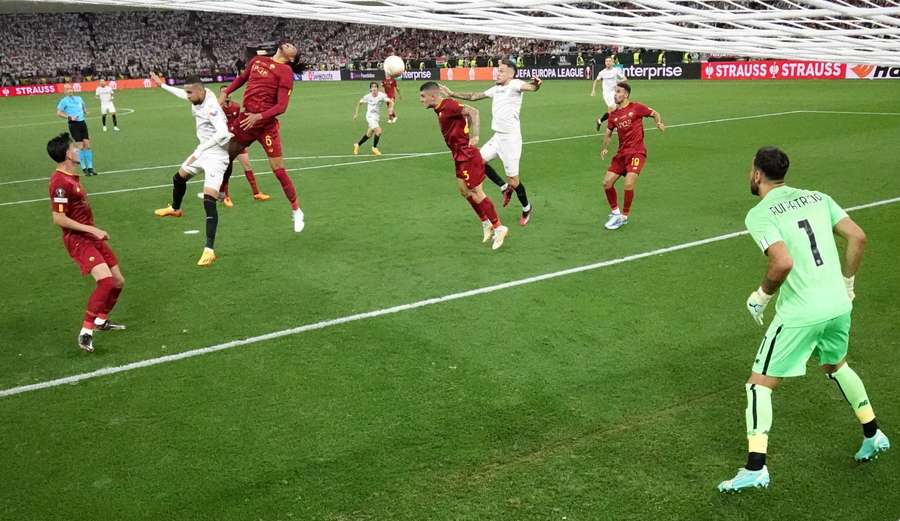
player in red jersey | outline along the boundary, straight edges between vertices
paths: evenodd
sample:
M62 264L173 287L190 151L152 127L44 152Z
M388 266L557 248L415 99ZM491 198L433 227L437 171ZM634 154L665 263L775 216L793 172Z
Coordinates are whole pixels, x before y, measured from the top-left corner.
M297 53L296 47L288 41L280 41L275 55L271 57L260 55L251 59L246 68L236 79L221 92L219 100L221 105L229 95L246 83L247 87L243 97L243 110L229 145L229 154L231 161L245 148L257 140L262 145L268 157L270 165L292 207L295 232L301 232L304 227L304 215L297 202L296 189L284 166L279 128L278 116L286 111L292 91L293 79L293 72L289 64L295 60ZM229 179L232 167L231 163L226 171L225 180Z
M97 284L88 301L81 331L78 336L79 347L86 352L93 352L93 330L123 330L126 326L110 321L108 317L122 291L125 281L115 254L108 244L109 234L94 225L92 212L86 193L80 182L80 177L76 172L76 166L80 161L79 152L68 133L62 133L47 143L47 153L58 165L51 176L49 186L53 222L62 229L64 244L70 257L80 266L82 275L92 274Z
M634 195L635 186L639 175L645 164L647 154L644 140L643 117L651 117L655 120L656 126L662 133L666 130L659 113L643 104L630 101L631 88L628 83L620 82L616 87L614 98L617 108L609 114L608 125L605 135L601 152L601 160L606 157L613 130L617 130L619 142L618 151L612 160L604 179L604 189L611 209L611 213L605 227L611 230L617 229L627 223ZM614 186L617 180L625 176L623 208L620 212L617 202L617 194Z
M385 93L388 98L392 103L392 104L389 110L388 119L388 123L394 123L397 119L396 110L395 112L396 102L400 99L400 90L396 79L391 77L387 77L381 82Z
M482 223L483 229L483 243L493 238L492 249L496 250L501 247L508 232L507 227L502 225L492 201L484 192L482 185L485 179L485 171L483 159L477 146L479 138L479 114L477 109L460 104L455 100L443 96L437 82L430 81L423 84L420 89L420 101L426 108L433 109L437 115L442 134L455 162L457 182L460 193L470 204Z
M254 199L258 201L266 201L271 197L259 190L253 170L249 160L249 154L246 147L239 152L237 157L244 170L244 174L253 192ZM225 100L221 105L224 113L228 122L229 130L233 135L238 124L240 112L240 106L235 102L226 94ZM220 192L225 194L224 201L225 206L232 207L233 203L228 190L228 180L224 180ZM220 89L220 94L227 87L223 86Z

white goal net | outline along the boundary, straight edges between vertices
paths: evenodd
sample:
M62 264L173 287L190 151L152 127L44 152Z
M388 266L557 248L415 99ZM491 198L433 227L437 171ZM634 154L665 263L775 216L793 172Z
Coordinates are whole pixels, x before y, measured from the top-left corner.
M642 0L627 2L614 0L583 2L535 0L134 0L69 0L73 4L99 4L162 9L182 9L324 20L469 33L476 33L639 48L706 53L764 58L787 58L891 65L900 64L900 0L774 0L688 1Z

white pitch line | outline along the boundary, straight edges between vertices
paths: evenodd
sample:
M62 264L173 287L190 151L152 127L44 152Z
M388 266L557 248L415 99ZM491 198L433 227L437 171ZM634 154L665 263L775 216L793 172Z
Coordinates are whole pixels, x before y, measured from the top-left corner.
M104 177L113 174L126 173L155 170L180 167L181 163L162 165L103 171L102 173ZM369 156L360 156L352 154L344 155L323 155L282 157L283 160L331 159L344 158L359 157L363 159ZM50 177L42 177L38 178L34 178L6 181L0 182L0 186L6 185L19 184L31 182L48 181ZM418 153L383 153L382 156L411 156L418 155ZM249 160L252 162L257 162L268 161L268 158L258 158Z
M398 159L402 159L445 154L449 154L449 150L434 152L412 153L405 153L401 156L375 160L348 162L290 169L286 171L297 171L318 169L362 163L367 163ZM676 128L743 120L778 116L799 113L804 111L790 111L735 117L668 125L667 128ZM602 134L594 133L564 137L527 141L522 145L529 145L602 136ZM91 196L104 195L159 188L171 187L170 184L121 189L103 192L90 193ZM0 207L32 203L45 201L46 198L1 202ZM113 172L120 172L151 170L157 168L169 168L181 166L177 164L158 167L144 167ZM32 179L0 182L0 185L14 184L35 181L45 181L50 178L34 178ZM324 157L328 156L298 156L290 159ZM260 172L255 175L267 175L271 172ZM332 157L357 157L355 156L329 156ZM256 159L255 161L263 161L266 159ZM655 127L651 127L646 130L655 129Z
M441 154L446 152L439 152L437 153L427 153L404 156L400 156L362 161L355 161L286 169L284 170L288 172L314 170L329 168L339 166L347 166L414 158L430 155ZM89 193L91 197L96 196L138 191L161 188L171 188L172 183L163 184L121 189ZM47 201L47 197L40 198L0 203L0 207L7 206L17 205ZM187 184L203 183L203 179L199 178L188 181ZM255 174L257 177L263 175L272 175L272 172L260 172Z
M139 361L119 366L109 367L57 379L0 390L0 398L76 383L87 380L200 356L216 352L322 329L343 324L379 317L499 291L630 262L723 241L745 235L748 231L738 231L640 253L552 272L419 301L371 311L336 318L206 347ZM900 202L900 196L844 209L849 212L891 204Z
M25 123L13 125L0 126L0 129L7 129L33 126L52 125L62 125L63 122L59 119L55 121L46 121L30 123ZM122 116L133 114L136 110L132 108L123 108L122 111L116 114ZM98 115L96 116L89 116L84 119L91 120L96 120L102 117ZM128 111L130 112L123 112Z

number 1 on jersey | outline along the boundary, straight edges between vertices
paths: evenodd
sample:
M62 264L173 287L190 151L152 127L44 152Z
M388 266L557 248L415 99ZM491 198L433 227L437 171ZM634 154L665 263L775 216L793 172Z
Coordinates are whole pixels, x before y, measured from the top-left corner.
M814 232L808 220L805 219L798 222L798 227L805 231L809 240L812 253L816 266L823 266L823 261L820 254Z

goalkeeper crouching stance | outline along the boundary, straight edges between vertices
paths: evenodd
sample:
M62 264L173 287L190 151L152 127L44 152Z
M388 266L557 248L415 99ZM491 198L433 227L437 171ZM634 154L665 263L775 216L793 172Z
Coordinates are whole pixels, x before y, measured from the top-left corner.
M750 176L751 193L763 199L747 215L745 223L756 244L768 257L768 269L763 283L747 300L748 311L759 325L763 325L763 311L775 293L779 292L775 315L757 351L751 374L746 386L747 402L746 417L748 444L747 464L732 478L719 484L719 490L725 492L768 486L770 479L766 461L768 436L773 418L772 395L781 378L805 375L808 358L815 355L829 379L835 383L861 423L864 437L854 459L867 462L891 447L887 436L879 429L873 408L861 379L846 361L851 323L852 301L855 297L855 276L862 259L866 238L864 232L830 196L820 192L789 187L784 181L789 165L788 155L776 148L766 147L759 150L753 160ZM847 241L843 265L834 238L835 233Z

